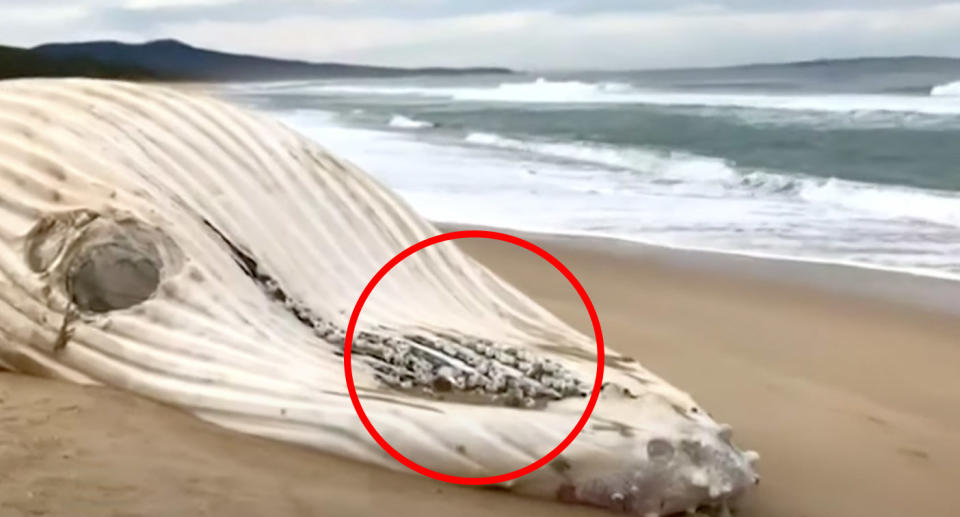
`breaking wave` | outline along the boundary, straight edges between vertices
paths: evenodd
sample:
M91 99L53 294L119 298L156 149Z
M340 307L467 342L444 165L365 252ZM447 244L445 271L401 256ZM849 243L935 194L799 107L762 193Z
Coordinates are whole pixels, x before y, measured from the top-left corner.
M553 81L542 77L530 82L511 82L485 87L398 86L335 84L317 84L298 90L319 94L409 96L435 98L466 102L488 102L542 104L556 103L587 104L594 103L654 105L659 106L724 107L802 112L859 113L876 112L919 113L937 115L960 115L960 104L943 92L949 92L955 86L945 85L936 89L940 93L929 96L882 94L762 94L685 92L642 89L628 83L610 82Z
M539 78L533 82L523 83L502 83L498 87L489 89L466 89L453 93L453 97L457 100L468 100L520 102L581 102L602 101L606 99L615 99L629 95L636 91L630 84L615 82L590 83L577 81L550 81L543 78Z
M954 82L942 85L936 86L931 90L930 95L936 97L960 97L960 81Z
M820 177L795 173L782 173L760 170L745 170L726 160L686 153L638 148L627 148L584 142L554 142L521 140L488 133L471 133L464 139L469 144L532 154L548 158L567 160L625 171L643 176L648 181L673 184L678 190L708 196L737 195L799 201L891 218L910 219L960 227L960 194L952 192L859 182L828 177Z
M494 133L470 133L465 139L467 143L535 154L545 157L561 159L631 171L653 176L660 179L681 181L688 180L705 182L735 180L738 176L737 172L723 160L673 152L659 152L637 148L626 148L581 142L564 143L558 142L535 142L503 137Z
M394 115L388 123L391 127L403 129L421 129L434 127L435 124L427 121L423 121L410 118L400 115Z

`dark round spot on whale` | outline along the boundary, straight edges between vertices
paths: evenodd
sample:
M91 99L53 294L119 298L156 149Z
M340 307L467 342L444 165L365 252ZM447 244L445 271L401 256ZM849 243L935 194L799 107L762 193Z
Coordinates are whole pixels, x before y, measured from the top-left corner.
M652 460L667 461L671 460L674 454L674 447L667 440L661 439L654 439L647 443L647 449L648 457Z
M559 456L549 464L550 468L551 468L557 472L562 473L568 472L571 468L570 462L561 456Z
M77 307L83 311L102 313L130 308L147 300L156 292L160 281L160 267L156 259L131 246L114 243L106 243L87 250L76 260L68 275L68 291Z
M445 376L438 376L433 379L433 389L437 392L448 392L452 390L454 386L453 382L449 378Z

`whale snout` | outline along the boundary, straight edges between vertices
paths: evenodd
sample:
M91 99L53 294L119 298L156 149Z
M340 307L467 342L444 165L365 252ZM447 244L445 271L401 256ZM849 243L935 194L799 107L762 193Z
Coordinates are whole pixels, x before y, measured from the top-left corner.
M646 516L664 516L701 511L709 515L722 515L725 510L734 507L742 496L760 481L751 464L756 458L756 453L740 451L728 444L695 440L685 440L678 442L660 438L649 441L646 459L637 459L616 472L594 477L577 485L569 484L561 485L556 497L563 501L603 507L617 512Z
M759 455L750 451L744 452L720 437L707 437L680 440L670 445L674 450L673 457L663 462L664 484L659 508L640 508L643 514L656 513L661 515L706 508L713 511L720 511L735 504L748 490L759 482L759 478L752 465ZM658 470L654 468L652 477L656 478ZM650 461L655 463L659 460L654 457Z
M602 400L595 417L601 423L592 426L590 439L595 447L580 449L575 445L567 456L573 466L572 471L558 487L555 497L562 501L601 507L617 512L648 517L700 512L710 515L723 515L726 510L735 507L742 496L759 483L759 476L753 467L759 456L756 452L740 450L733 442L731 426L718 424L679 393L661 397L648 397L636 406L637 400ZM627 414L632 410L637 411L635 419L621 419L616 425L604 415ZM576 467L581 457L588 461L589 468L577 471Z

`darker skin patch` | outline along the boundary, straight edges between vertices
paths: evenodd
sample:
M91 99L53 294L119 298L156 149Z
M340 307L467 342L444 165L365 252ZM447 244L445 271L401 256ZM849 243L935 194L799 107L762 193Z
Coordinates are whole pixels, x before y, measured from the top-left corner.
M38 156L31 156L30 160L30 164L47 175L52 177L57 180L63 182L67 180L67 174L64 168L56 163Z
M618 422L595 419L600 421L600 423L593 425L592 428L597 431L610 431L615 432L624 437L633 437L635 434L635 428Z
M228 238L208 220L204 219L204 224L218 236L229 248L237 265L243 270L245 274L262 287L273 280L269 275L262 271L258 262L253 256L243 250L236 244ZM293 306L288 309L301 323L312 328L314 319L308 312L297 306ZM270 291L275 301L285 304L290 298L282 289L278 288Z
M439 376L434 379L433 384L433 388L436 392L441 393L450 392L454 386L452 382L446 377Z
M564 503L577 503L578 501L576 494L576 489L574 485L570 484L562 484L557 490L556 495L556 499Z
M46 172L55 178L61 181L67 181L67 174L63 167L57 164L53 163L48 163L45 168Z
M295 152L291 149L287 150L289 156L297 163L301 165L303 164L303 159L300 155L300 154Z
M604 393L608 393L612 390L616 390L616 393L624 397L632 399L638 399L637 395L633 394L630 390L615 383L610 382L602 384L601 389Z
M28 116L41 122L46 123L50 123L51 119L43 112L39 110L30 108L27 111Z
M671 407L674 411L676 413L684 418L689 419L691 419L686 410L682 407L677 405L671 404Z
M684 441L679 445L682 452L688 456L694 465L703 465L706 459L703 448L699 444L689 441Z
M161 289L166 296L172 298L176 298L177 294L177 288L172 284L162 284Z
M561 456L556 457L549 465L551 469L557 472L562 474L570 471L572 467L569 462Z
M85 312L102 313L130 308L147 300L155 293L160 283L160 266L156 260L135 247L111 242L91 248L75 261L68 274L68 291L77 307Z
M80 232L88 225L97 219L100 215L84 210L44 216L27 235L26 254L27 263L33 271L38 273L46 271L53 261L63 250L66 245L65 233Z
M626 357L617 356L613 356L608 354L605 359L606 362L609 366L620 369L627 369L627 366L636 362L634 359Z
M73 305L69 305L63 319L56 341L54 344L53 351L55 354L60 352L66 347L68 342L73 336L73 331L69 326L77 319L78 315Z
M204 224L216 234L230 249L235 261L241 268L245 274L255 280L262 278L258 272L259 266L256 260L250 255L241 249L229 239L217 228L209 220L203 220Z
M14 184L19 187L23 187L26 185L26 181L23 177L16 174L13 174L11 170L5 167L0 167L0 171L3 171L6 177L12 177Z

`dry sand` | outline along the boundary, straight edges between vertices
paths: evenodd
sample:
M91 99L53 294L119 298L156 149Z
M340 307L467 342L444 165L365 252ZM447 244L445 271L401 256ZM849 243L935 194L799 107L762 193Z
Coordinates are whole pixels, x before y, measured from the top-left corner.
M588 290L600 314L608 345L640 359L646 366L691 393L719 420L732 423L738 443L761 452L762 483L746 502L741 515L757 517L953 516L960 510L960 320L950 302L960 302L960 287L953 283L871 271L668 250L605 240L527 235L566 263ZM11 375L0 375L0 516L337 516L341 515L454 516L518 515L526 517L605 514L599 511L519 498L503 492L442 485L416 476L391 473L292 446L225 432L171 409L105 389L84 388ZM462 243L467 251L575 326L590 331L583 306L559 274L534 255L502 243L474 241Z

